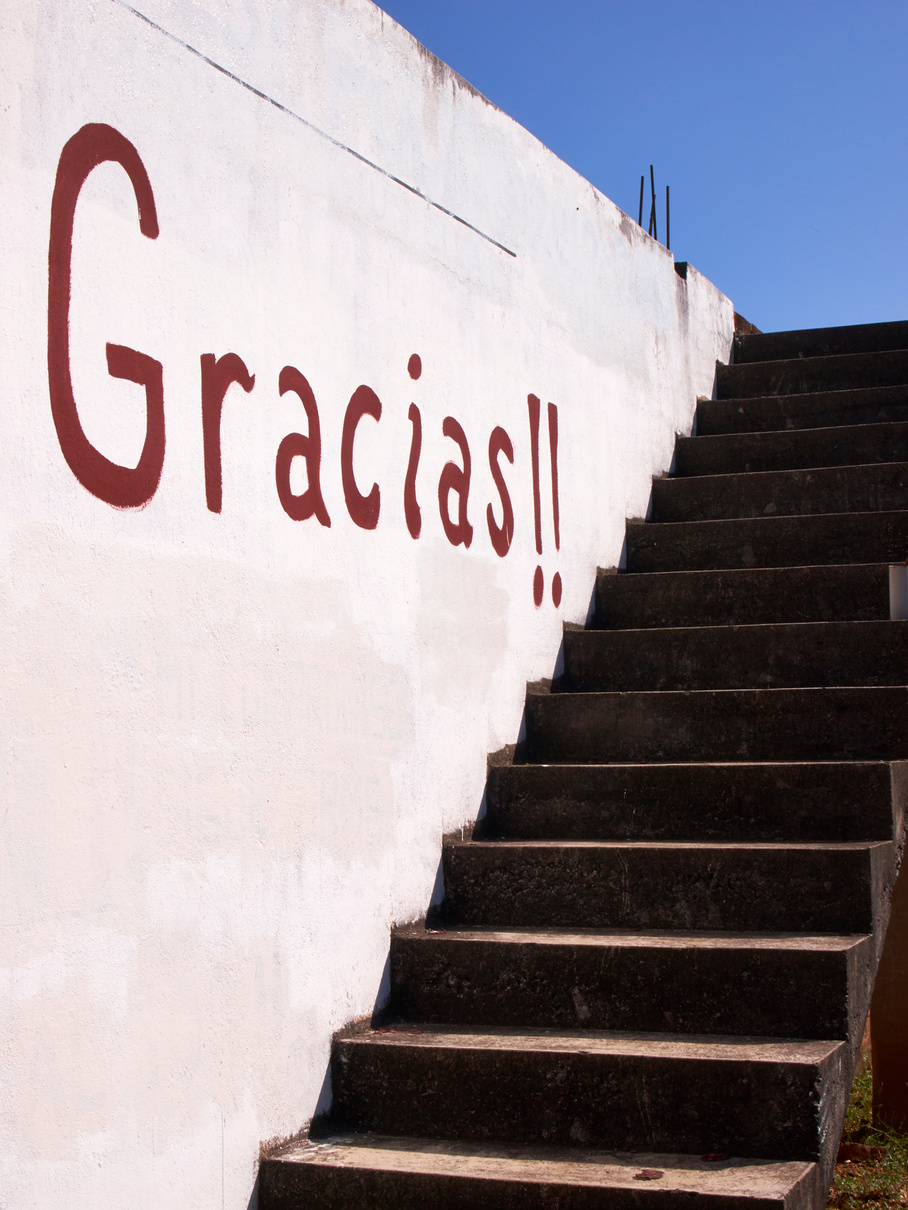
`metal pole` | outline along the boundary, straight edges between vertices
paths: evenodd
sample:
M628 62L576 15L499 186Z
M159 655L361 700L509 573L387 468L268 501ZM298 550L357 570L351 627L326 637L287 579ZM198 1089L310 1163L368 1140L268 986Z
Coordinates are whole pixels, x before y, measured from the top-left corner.
M658 239L657 228L656 203L656 199L654 181L653 165L651 163L650 167L651 189L651 229L650 234L656 239Z
M666 187L666 246L669 251L670 249L670 190L668 184Z
M642 226L643 199L644 195L644 176L642 173L640 180L639 214L638 219L638 225Z

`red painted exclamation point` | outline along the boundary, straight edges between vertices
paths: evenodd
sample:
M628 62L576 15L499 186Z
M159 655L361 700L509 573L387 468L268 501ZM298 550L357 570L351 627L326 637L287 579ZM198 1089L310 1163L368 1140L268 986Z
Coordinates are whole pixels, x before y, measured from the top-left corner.
M539 456L540 399L532 394L527 397L529 415L534 506L535 539L537 554L542 555L542 539ZM541 566L536 567L533 582L533 597L536 608L541 605L544 589L544 576Z
M557 455L558 445L558 419L557 406L549 401L548 406L548 417L551 472L552 500L554 536L556 551L560 550L560 523ZM552 582L552 598L556 609L560 606L562 595L562 581L559 572L555 572Z

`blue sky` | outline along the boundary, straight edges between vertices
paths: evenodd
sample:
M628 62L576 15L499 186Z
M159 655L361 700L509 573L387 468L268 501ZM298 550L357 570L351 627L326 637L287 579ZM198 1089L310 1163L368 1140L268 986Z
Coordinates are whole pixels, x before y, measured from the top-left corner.
M678 260L688 260L732 298L738 310L763 330L908 319L908 0L501 0L384 0L379 6L628 213L637 216L640 176L653 162L660 201L660 237L664 237L664 185L672 186L672 250Z

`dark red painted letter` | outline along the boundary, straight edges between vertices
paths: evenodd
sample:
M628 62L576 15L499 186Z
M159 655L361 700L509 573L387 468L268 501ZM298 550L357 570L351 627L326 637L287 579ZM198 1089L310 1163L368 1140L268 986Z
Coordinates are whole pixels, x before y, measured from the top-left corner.
M48 333L48 379L52 415L63 456L79 482L95 496L116 507L138 507L152 499L161 478L165 448L162 364L125 346L106 345L110 375L146 386L146 436L139 462L133 469L110 461L88 441L80 421L72 387L69 342L72 246L75 211L81 188L94 168L109 160L120 164L128 175L136 197L140 230L147 238L156 239L159 232L153 194L147 173L135 147L114 128L101 124L85 125L64 147L59 163L52 201L49 252Z
M557 406L549 401L548 406L549 442L550 450L551 479L553 503L553 519L554 535L556 551L560 549L560 517L558 475L558 415Z
M502 427L496 427L491 434L489 444L489 461L491 473L500 497L502 506L502 527L496 525L491 504L487 505L487 521L490 538L494 551L501 557L507 555L513 538L514 518L512 504L498 459L499 454L503 453L512 465L514 460L513 446L507 433Z
M419 538L421 530L421 512L416 495L416 477L421 450L422 432L420 411L415 404L410 404L408 415L413 427L408 465L405 480L404 498L405 516L409 533L415 539Z
M536 396L530 393L527 398L529 417L531 444L531 457L534 511L535 540L537 553L541 555L543 550L542 543L541 508L539 454L540 399Z
M446 536L453 546L463 544L467 549L472 543L473 530L468 520L467 509L471 475L471 456L465 433L457 421L449 416L443 421L443 434L456 442L460 449L463 462L463 468L452 462L446 463L441 474L438 487L439 511ZM457 522L451 520L448 507L450 492L457 493L459 500Z
M364 496L358 491L353 468L353 448L357 425L364 416L368 415L378 421L382 413L382 405L376 394L367 386L361 385L354 392L347 407L342 431L341 460L342 484L349 514L356 524L365 529L375 529L378 523L380 508L380 490L378 484L374 482L368 496Z
M223 401L227 391L232 384L237 383L248 393L254 386L255 376L250 374L241 358L232 352L218 359L212 354L201 355L201 384L203 435L206 498L209 511L220 514L222 506L221 418Z
M275 467L276 484L280 501L285 511L292 519L300 521L315 516L323 526L330 527L331 523L325 504L320 483L321 440L319 414L314 394L305 376L293 366L286 366L280 371L279 388L281 396L291 390L299 397L306 412L308 423L308 437L298 433L291 433L283 439L278 449ZM293 494L290 484L290 471L293 459L298 456L305 458L308 484L306 491L299 495Z

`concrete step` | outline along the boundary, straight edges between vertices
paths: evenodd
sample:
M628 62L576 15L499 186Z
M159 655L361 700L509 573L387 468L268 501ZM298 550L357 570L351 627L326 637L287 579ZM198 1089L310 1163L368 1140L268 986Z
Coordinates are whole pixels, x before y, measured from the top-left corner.
M678 571L632 574L608 570L597 573L593 627L614 629L680 626L859 620L886 620L890 615L888 563L696 571Z
M900 832L908 793L908 766L902 762L851 762L764 764L503 765L490 767L486 795L486 814L473 834L481 839L721 841L731 842L890 841Z
M755 935L746 933L628 932L559 932L555 930L472 930L428 931L422 923L393 930L390 953L391 996L388 1011L392 1020L465 1026L530 1027L563 1030L669 1031L680 1034L752 1035L860 1041L868 1006L864 989L873 955L873 939L866 936ZM795 986L802 990L796 998L789 993Z
M319 1142L310 1142L260 1165L260 1210L435 1210L600 1210L606 1205L612 1210L663 1210L668 1205L682 1205L690 1210L801 1210L821 1202L825 1191L815 1162L706 1157L656 1153L599 1153L578 1147L560 1148L498 1147L474 1143L369 1134L331 1136Z
M829 391L730 399L702 400L697 403L695 432L699 435L805 429L835 426L908 421L908 388L900 385L892 387L859 387L848 390L835 388Z
M908 621L798 623L629 630L564 631L564 672L557 685L559 691L582 692L591 691L682 690L908 685Z
M432 927L566 929L606 929L822 933L845 935L872 933L894 862L893 844L882 842L831 844L774 844L525 841L487 842L446 840L443 850L445 897Z
M734 342L734 364L750 362L873 352L908 348L908 321L891 322L802 330L794 330L736 336Z
M735 399L872 387L903 386L908 383L908 349L833 355L717 366L716 393L718 399Z
M626 526L626 569L631 572L803 566L829 564L903 562L908 556L908 511L824 514L796 517L769 517L662 523L630 520Z
M579 1147L627 1151L652 1150L657 1139L662 1150L677 1153L722 1153L763 1158L812 1160L818 1157L826 1122L845 1100L846 1045L841 1042L727 1038L680 1039L666 1035L566 1034L524 1030L472 1032L426 1026L421 1032L346 1032L336 1038L331 1066L335 1130L444 1138L510 1145Z
M882 463L828 468L733 473L681 478L658 478L653 481L650 520L661 522L859 512L882 512L908 509L908 463Z
M754 433L727 433L710 436L676 437L674 474L678 476L719 475L736 473L903 462L908 462L908 422L891 422L876 424L850 424L839 426Z
M904 760L908 755L908 691L904 687L761 689L657 692L528 693L525 709L527 763L678 763L714 761Z

